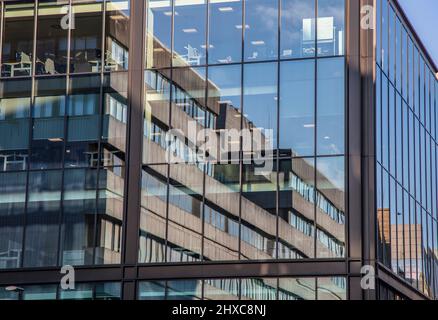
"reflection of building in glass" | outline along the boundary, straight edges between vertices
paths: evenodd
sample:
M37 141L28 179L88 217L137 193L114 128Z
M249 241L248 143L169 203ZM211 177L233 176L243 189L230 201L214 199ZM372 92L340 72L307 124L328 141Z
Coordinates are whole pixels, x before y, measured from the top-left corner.
M436 82L432 72L437 72L395 1L377 0L377 31L359 29L360 1L330 0L233 0L189 1L185 0L7 1L0 1L0 70L0 270L0 299L239 299L320 300L436 298L437 279L436 166ZM58 286L59 268L67 264L77 267L75 291L65 291ZM361 268L365 261L377 270L378 290L361 290ZM74 9L74 22L66 20L66 9ZM64 23L75 23L75 28L63 28Z

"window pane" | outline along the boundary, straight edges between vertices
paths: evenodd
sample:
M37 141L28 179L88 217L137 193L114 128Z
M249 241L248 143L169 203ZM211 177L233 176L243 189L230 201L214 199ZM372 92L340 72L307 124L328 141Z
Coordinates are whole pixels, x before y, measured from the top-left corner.
M60 171L48 171L44 172L31 172L29 176L29 187L28 204L26 220L26 226L24 262L24 267L34 267L53 266L57 265L58 236L59 226L58 227L59 220L61 193L61 177L62 175Z
M106 47L105 56L105 71L115 71L128 70L129 54L130 28L130 0L106 0L106 15L105 26L106 34L105 43Z
M315 56L315 38L316 34L315 29L315 0L281 0L282 9L281 7L281 58L294 58L311 57Z
M60 73L66 73L67 71L68 32L67 28L63 28L61 25L66 14L66 5L68 5L68 1L63 2L57 1L51 1L49 2L40 2L38 5L37 39L36 54L36 74L48 74L52 75Z
M340 157L331 158L330 156L323 158L318 158L316 164L316 181L317 190L316 199L317 245L317 258L338 258L345 257L345 218L344 214L345 210L345 163L344 158Z
M36 81L36 92L35 103L33 111L33 134L31 160L31 168L38 169L60 168L61 166L64 141L64 122L66 98L65 99L66 89L66 85L65 78L49 78L47 79L41 79Z
M317 291L318 300L346 300L346 295L347 279L343 277L333 277L329 278L318 278L317 281L318 284Z
M241 65L233 65L231 66L223 66L209 67L208 74L209 79L208 84L208 99L207 101L209 109L212 110L211 122L206 124L206 127L220 129L240 129L240 117L236 117L241 105Z
M209 64L213 64L220 63L220 64L238 62L242 59L242 0L223 0L221 1L211 1L209 11L210 16L209 45Z
M207 6L205 0L197 0L190 2L182 0L175 0L174 7L174 44L173 65L176 66L189 65L193 66L205 64L206 60L206 10Z
M195 165L179 164L172 164L170 167L170 176L168 214L168 241L167 262L186 262L199 261L201 258L202 236L202 205L203 183L203 169Z
M24 289L23 294L23 299L26 300L56 300L56 297L57 289L56 285L38 285L36 286L26 286L22 289Z
M345 99L344 94L345 90L344 71L344 58L339 58L335 59L322 59L318 60L317 101L317 155L335 155L344 153L345 138L345 129L344 125L345 119Z
M315 254L315 228L314 224L315 216L315 201L317 192L315 188L315 161L313 158L307 159L301 159L297 158L292 160L280 160L279 185L279 209L278 213L279 217L278 244L279 259L295 259L314 258Z
M12 1L5 4L3 37L2 56L2 77L7 77L28 76L32 75L32 59L33 47L34 25L34 5L33 1Z
M72 77L70 80L70 84L72 93L68 98L68 125L67 142L90 141L98 140L99 134L99 116L101 108L100 105L100 90L101 84L100 77L95 76L89 77Z
M11 81L1 81L0 84L0 171L25 170L28 162L29 132L30 103L31 87L31 81L25 80L13 80Z
M74 73L89 72L98 72L101 70L102 60L102 20L103 6L100 1L95 1L91 3L81 4L73 4L72 9L75 14L75 27L71 32L71 52L72 62L70 68L70 72Z
M166 286L164 281L157 281L155 282L150 281L146 282L141 282L139 283L138 292L138 299L141 300L165 300L166 294Z
M241 300L276 300L277 288L277 278L248 278L241 280Z
M166 153L168 149L166 141L166 134L169 128L170 93L171 87L171 83L164 73L157 71L145 71L145 93L144 127L143 150L143 164L166 163ZM183 96L187 100L188 96Z
M124 188L125 169L121 167L112 167L108 168L100 169L98 180L98 195L97 238L95 257L95 264L119 264L121 257L122 228L123 220Z
M318 0L318 13L317 30L318 52L318 56L344 55L345 51L345 0Z
M278 300L315 300L316 297L315 280L314 278L279 278L278 295Z
M124 157L126 146L126 135L128 118L128 103L127 92L128 74L125 72L120 72L114 73L105 78L104 97L104 111L102 129L102 138L106 151L103 161L105 166L113 165L117 165L117 158L124 159Z
M154 68L170 67L171 61L171 42L172 6L172 0L148 0L147 22L146 45L146 65L147 69Z
M96 209L96 196L97 170L93 169L82 170L66 170L64 174L63 218L61 233L61 265L93 265L94 230Z
M289 62L282 62L281 67L280 92L280 154L283 156L310 156L314 155L315 117L315 108L314 104L315 88L315 75L314 71L315 65L315 61L293 61Z
M220 261L237 260L239 256L239 208L240 174L238 161L233 164L210 164L212 168L205 178L204 232L204 256L211 261Z
M121 300L121 284L119 283L97 283L95 287L95 295L94 299L97 300Z
M243 91L244 95L243 102L243 129L253 130L254 134L261 134L265 145L265 149L269 150L273 150L277 148L277 102L278 98L277 87L277 64L273 63L264 63L262 64L248 64L244 66L244 87Z
M206 300L239 300L239 291L240 279L209 279L204 281L204 294L203 299Z
M21 172L19 173L1 173L0 176L0 269L13 268L19 268L21 263L22 255L23 228L25 204L26 180L26 174Z
M76 284L74 289L72 290L60 290L60 300L92 300L93 298L93 285L91 284L84 283L80 284Z
M278 2L271 0L245 0L245 61L266 60L272 60L278 58Z
M166 252L166 227L167 181L167 165L153 166L145 167L142 172L141 208L140 219L139 252L139 263L148 263L165 262Z

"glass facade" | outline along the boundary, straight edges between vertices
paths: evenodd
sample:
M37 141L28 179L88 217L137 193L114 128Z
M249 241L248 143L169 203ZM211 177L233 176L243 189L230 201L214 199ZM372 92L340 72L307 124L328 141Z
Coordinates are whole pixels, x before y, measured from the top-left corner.
M361 116L365 98L357 93L366 79L365 71L354 65L359 46L351 37L367 31L353 29L359 16L359 2L338 0L65 0L0 1L0 299L181 299L204 300L223 299L340 300L361 297L359 261L369 261L366 250L376 251L378 271L393 272L429 298L438 297L437 116L438 87L435 67L394 0L376 0L375 48L370 47L376 100L371 101L375 127ZM79 268L81 278L75 291L62 291L54 280L43 278L67 264ZM379 283L376 298L402 297L388 283ZM372 155L362 154L363 148L364 128L373 133ZM30 282L14 291L5 290L22 271ZM372 190L367 190L364 166L369 157L377 173L370 178ZM364 234L376 227L377 248L366 248L372 235ZM365 203L369 191L376 199L375 207ZM367 227L369 215L378 221ZM91 284L88 270L96 276Z
M120 264L123 219L127 112L127 67L129 51L129 1L68 1L13 1L2 3L2 44L0 91L0 269L69 265ZM66 14L74 10L74 20L68 21ZM69 23L76 23L75 28L65 27Z
M407 28L392 1L380 0L377 2L376 91L376 175L378 234L378 256L380 261L398 275L429 297L434 298L438 297L437 212L437 111L438 85L434 70L411 31ZM388 296L387 289L382 295Z
M120 283L114 282L107 282L105 283L79 283L75 285L75 289L69 290L64 290L55 284L37 285L30 285L16 288L0 287L0 300L35 300L39 301L46 300L121 300L121 287Z
M145 281L139 283L138 292L138 300L145 300L247 300L346 300L346 279L342 277L333 277L331 278L273 278L217 279L195 280L171 280Z
M145 90L143 160L139 263L184 262L214 261L334 258L345 258L345 96L344 1L315 1L301 0L265 1L257 0L235 1L162 1L148 0L147 7Z

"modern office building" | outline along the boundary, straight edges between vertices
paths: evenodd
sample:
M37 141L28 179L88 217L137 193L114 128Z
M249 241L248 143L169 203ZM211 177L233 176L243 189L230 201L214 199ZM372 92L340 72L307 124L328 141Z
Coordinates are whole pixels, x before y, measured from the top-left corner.
M61 0L5 1L0 1L0 299L270 299L293 300L398 299L438 299L438 239L437 166L438 88L436 67L396 0ZM75 267L75 290L63 290L60 285L62 266ZM376 287L368 290L362 278L363 265L375 271Z

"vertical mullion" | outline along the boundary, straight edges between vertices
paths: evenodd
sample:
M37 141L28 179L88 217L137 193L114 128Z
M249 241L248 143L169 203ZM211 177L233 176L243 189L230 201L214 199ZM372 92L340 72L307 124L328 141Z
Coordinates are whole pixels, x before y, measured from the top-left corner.
M241 113L240 122L240 131L242 131L243 127L244 101L244 96L245 92L244 88L245 72L245 66L244 62L245 58L245 48L246 26L246 4L247 0L242 0L242 16L241 47L240 82L240 115ZM239 211L238 213L239 217L238 246L238 260L242 259L242 231L242 208L243 186L243 139L241 134L239 141L239 150L238 154L239 168ZM241 297L241 281L240 279L239 290L239 297ZM231 154L231 161L233 157L233 154Z
M317 258L317 230L318 228L316 218L317 214L316 207L318 187L317 182L318 171L317 170L318 144L318 128L319 124L318 117L318 63L318 26L319 4L319 0L315 0L315 36L314 43L315 47L314 64L314 120L315 124L314 131L314 144L313 167L313 179L314 187L315 191L313 195L313 223L314 227L313 244L313 258Z

